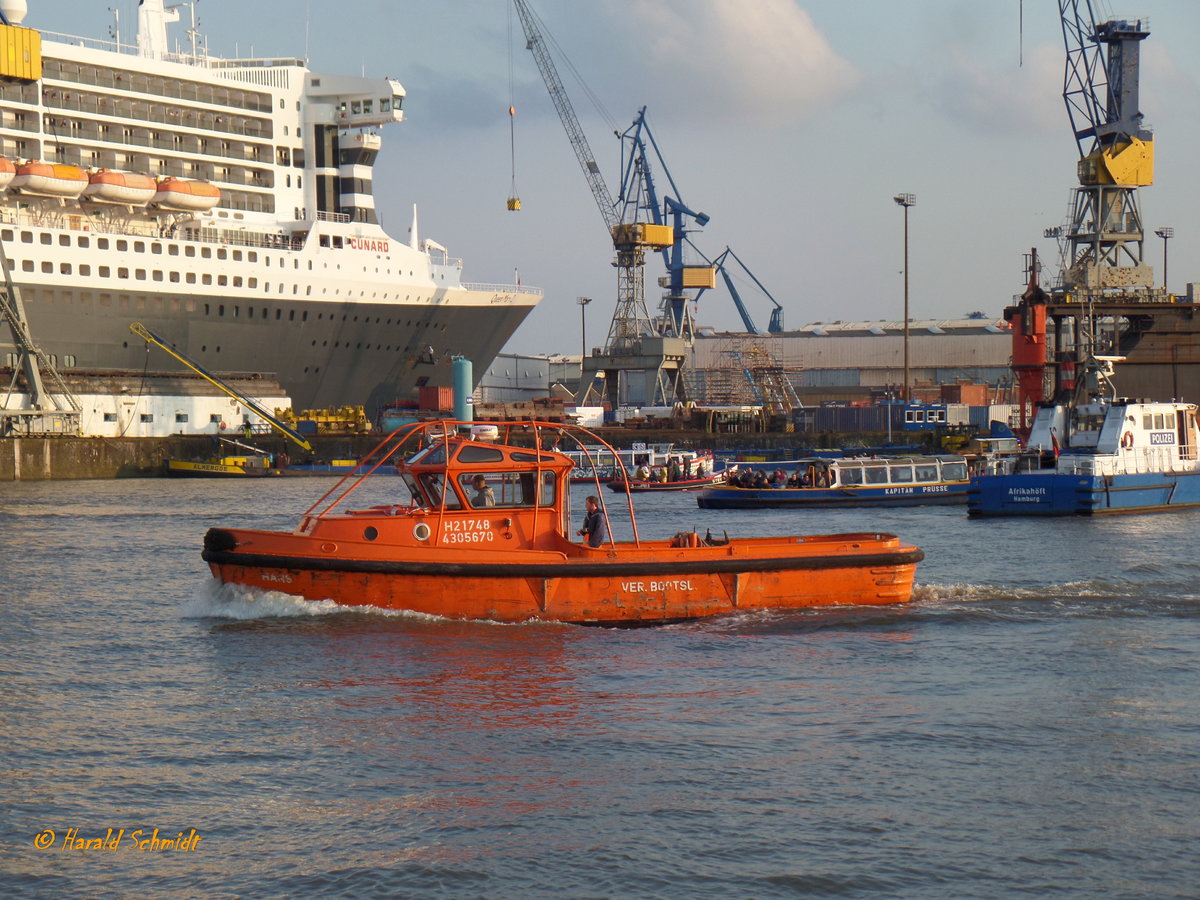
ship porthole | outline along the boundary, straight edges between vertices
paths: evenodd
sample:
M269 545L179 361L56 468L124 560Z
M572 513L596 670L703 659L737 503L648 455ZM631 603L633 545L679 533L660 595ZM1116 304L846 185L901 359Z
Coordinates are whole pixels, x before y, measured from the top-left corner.
M322 544L320 548L323 552L330 553L334 553L337 549L337 545L334 543L328 542Z
M418 523L413 530L413 534L416 539L420 541L424 541L429 539L431 532L430 527L424 523Z
M376 528L372 526L368 526L364 531L364 538L369 541L373 541L377 539L378 535L378 532Z

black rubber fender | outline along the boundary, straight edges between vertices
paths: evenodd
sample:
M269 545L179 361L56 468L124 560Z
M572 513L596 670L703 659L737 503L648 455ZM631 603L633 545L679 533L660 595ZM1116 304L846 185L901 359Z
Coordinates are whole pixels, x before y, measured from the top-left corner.
M206 533L204 539L204 549L208 551L225 552L231 551L237 548L238 542L232 533L224 529L216 528L210 528Z

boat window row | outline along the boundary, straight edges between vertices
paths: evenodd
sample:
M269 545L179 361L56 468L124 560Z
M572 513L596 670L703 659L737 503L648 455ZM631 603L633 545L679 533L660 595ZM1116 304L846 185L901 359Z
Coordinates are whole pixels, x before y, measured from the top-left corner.
M1174 428L1174 414L1152 413L1147 412L1143 414L1143 428L1146 430L1154 430L1159 431Z
M150 122L197 129L212 133L222 133L271 140L274 134L272 119L248 116L187 106L160 103L115 95L94 94L86 91L64 90L48 86L43 89L42 102L49 109L79 112L88 117L100 115L118 119Z
M51 366L58 368L74 368L77 364L77 357L73 354L64 354L61 358L57 354L46 354L46 358ZM19 369L22 364L22 359L21 355L11 351L3 356L5 366L15 371Z
M44 274L77 275L85 277L95 276L103 278L131 279L141 281L210 285L236 287L257 288L258 279L220 274L215 276L207 272L198 274L193 271L181 272L137 268L131 269L123 266L113 267L105 265L93 266L88 264L63 262L42 261L38 268L32 259L21 260L21 271L29 273L39 271Z
M198 257L204 259L211 259L241 261L244 256L247 262L254 263L259 262L259 253L253 250L228 249L224 247L197 246L186 243L171 243L123 238L114 238L84 234L58 234L57 245L63 247L89 248L94 244L98 250L114 249L120 252L150 253L160 255L165 252L170 256ZM55 244L54 235L49 232L41 232L38 236L39 244L49 246ZM12 229L2 229L0 237L5 244L11 244L18 234ZM22 229L19 234L20 243L34 244L34 232Z
M264 112L271 112L271 97L269 93L244 89L224 84L212 84L114 68L46 57L43 61L43 78L53 79L138 93L158 95L192 102Z
M838 468L839 483L843 485L870 485L932 483L943 481L962 481L967 479L966 461L927 461L929 462L893 464L886 463L857 465L852 463L839 463Z
M429 507L440 507L444 504L447 509L530 508L536 505L551 506L555 503L556 480L553 472L541 472L539 491L539 472L515 471L502 472L490 471L486 472L465 472L447 483L444 472L424 472L415 477L405 474L405 481L414 499Z

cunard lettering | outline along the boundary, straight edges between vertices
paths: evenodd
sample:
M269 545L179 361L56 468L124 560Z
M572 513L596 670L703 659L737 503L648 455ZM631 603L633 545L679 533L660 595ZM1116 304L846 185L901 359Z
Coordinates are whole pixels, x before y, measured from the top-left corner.
M348 239L348 244L351 249L363 250L373 252L387 253L389 250L389 240L352 237Z

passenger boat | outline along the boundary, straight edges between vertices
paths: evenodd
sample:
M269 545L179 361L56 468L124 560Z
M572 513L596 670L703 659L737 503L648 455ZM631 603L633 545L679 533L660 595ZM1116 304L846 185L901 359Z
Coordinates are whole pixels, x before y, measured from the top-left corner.
M621 478L623 472L631 475L642 467L655 476L665 476L673 461L688 478L712 476L717 465L711 451L676 448L672 443L634 443L630 448L614 449L607 446L584 446L561 450L576 464L571 477L575 483L589 483L597 479L603 482ZM636 479L649 482L655 478Z
M347 502L368 475L343 479L312 505L293 530L275 531L216 526L205 534L203 557L221 583L285 592L309 600L417 612L450 618L516 622L543 620L600 625L658 624L747 610L907 602L922 551L885 533L719 539L683 531L668 539L644 540L638 535L631 496L625 499L631 540L604 539L594 547L577 539L570 501L573 460L564 453L542 449L544 434L570 432L580 441L613 449L582 428L542 422L508 423L472 428L468 422L419 422L391 434L368 457L372 466L394 461L412 497L408 502L354 509ZM601 497L599 515L611 536L613 520Z
M1155 511L1200 506L1200 435L1196 404L1176 401L1160 402L1116 398L1111 382L1112 366L1120 357L1094 357L1087 365L1081 402L1050 404L1038 408L1024 453L972 478L968 494L968 514L974 517L1091 515Z
M726 475L722 472L697 478L680 479L673 481L648 480L615 478L607 482L607 487L612 491L619 493L646 493L669 492L694 491L724 483Z
M725 485L704 489L697 499L699 507L714 509L809 507L911 506L965 502L969 479L967 460L958 455L879 458L810 458L775 464L774 484L762 471L739 469L730 474Z

